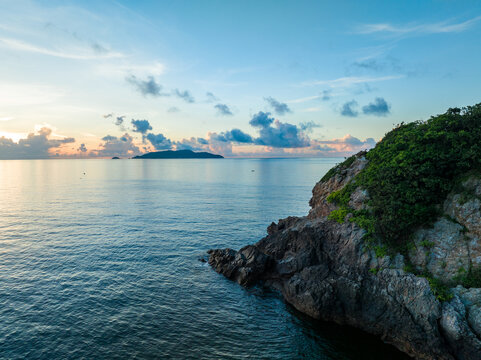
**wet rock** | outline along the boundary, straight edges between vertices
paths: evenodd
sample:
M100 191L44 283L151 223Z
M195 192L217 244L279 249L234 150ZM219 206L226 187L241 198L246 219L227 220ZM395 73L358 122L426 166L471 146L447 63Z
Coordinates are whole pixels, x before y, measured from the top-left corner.
M211 250L208 252L210 256L208 262L215 270L230 279L235 281L244 286L248 286L260 280L261 277L267 269L270 262L268 256L258 250L256 246L248 245L238 251L235 251L231 249L215 250Z
M328 194L346 185L367 163L361 154L349 168L342 171L326 181L315 185L311 202L312 209L307 217L290 217L268 226L268 235L254 245L246 246L237 252L231 249L210 250L209 263L216 271L245 286L261 283L280 291L286 301L302 312L315 318L353 326L375 335L417 359L431 359L450 360L454 359L473 360L481 359L481 289L466 289L460 286L453 289L453 298L448 302L441 303L436 298L427 279L405 272L405 258L401 255L377 257L375 253L362 239L366 231L348 221L341 224L326 218L335 206L326 201ZM476 262L479 257L479 240L478 226L481 222L481 216L476 215L477 204L460 204L455 193L446 199L445 208L449 217L440 217L432 229L420 229L415 235L415 247L408 256L418 268L426 268L441 279L452 279L460 266L468 266ZM357 189L351 198L351 206L358 209L364 207L369 194L361 189ZM478 192L479 185L473 180L470 185Z

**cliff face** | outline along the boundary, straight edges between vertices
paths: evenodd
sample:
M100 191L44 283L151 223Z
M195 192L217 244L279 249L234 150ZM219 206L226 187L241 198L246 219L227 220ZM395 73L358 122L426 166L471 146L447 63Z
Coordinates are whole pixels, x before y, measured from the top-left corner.
M390 256L377 253L363 241L364 230L349 221L350 214L341 224L326 217L336 206L326 201L328 195L346 185L368 163L361 153L348 168L339 170L334 176L315 185L310 203L312 209L306 217L289 217L269 226L267 236L254 245L249 245L239 250L210 250L209 262L216 271L244 286L249 286L260 282L280 291L286 301L302 312L318 319L354 326L376 335L414 357L421 359L481 359L481 289L466 289L461 286L452 289L453 298L445 302L438 301L427 279L406 271L407 260L401 255ZM445 216L439 218L432 228L418 230L415 234L415 245L409 252L409 261L417 270L426 269L439 279L453 280L461 271L481 262L480 226L481 222L481 182L475 177L471 177L462 184L461 193L450 193L444 204ZM367 192L360 188L352 193L350 206L355 209L366 208Z

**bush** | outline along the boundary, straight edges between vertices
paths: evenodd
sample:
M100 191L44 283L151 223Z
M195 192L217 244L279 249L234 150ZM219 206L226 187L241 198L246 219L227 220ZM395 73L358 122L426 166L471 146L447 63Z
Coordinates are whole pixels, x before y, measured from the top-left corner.
M470 268L467 272L465 269L461 269L458 271L458 275L455 277L454 281L457 283L461 284L463 287L468 288L481 288L481 267L479 268Z
M433 293L438 300L442 302L446 301L450 301L453 297L453 295L449 287L445 284L441 282L441 281L430 276L425 277L428 281L431 289Z
M337 222L341 224L344 222L345 218L349 212L349 209L345 207L341 207L340 209L334 210L329 214L328 219L337 221Z
M343 205L347 204L351 194L358 185L367 189L370 197L369 204L370 211L359 216L354 215L354 221L380 240L394 247L401 248L406 245L417 228L431 224L440 214L440 205L456 182L456 178L473 169L481 169L481 104L461 109L450 109L444 114L433 117L426 121L418 121L407 124L402 123L386 135L366 156L369 161L367 165L353 180L349 185L329 196L328 200Z

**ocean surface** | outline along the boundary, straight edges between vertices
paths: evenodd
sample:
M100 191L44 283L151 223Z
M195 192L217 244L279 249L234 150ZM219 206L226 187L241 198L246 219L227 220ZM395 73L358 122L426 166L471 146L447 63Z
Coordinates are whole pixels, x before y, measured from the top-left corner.
M42 160L0 161L0 359L337 359L406 359L390 346L357 330L311 320L284 303L278 294L258 287L245 289L217 274L205 263L199 261L210 248L239 248L262 238L271 222L290 215L306 215L313 185L340 159L184 159L180 160Z

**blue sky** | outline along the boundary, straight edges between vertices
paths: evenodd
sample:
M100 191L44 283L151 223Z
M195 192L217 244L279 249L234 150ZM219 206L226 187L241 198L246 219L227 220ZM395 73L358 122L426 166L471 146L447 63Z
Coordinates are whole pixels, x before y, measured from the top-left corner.
M131 156L144 151L187 148L217 152L227 156L342 156L371 146L397 123L425 119L450 107L471 105L480 102L481 4L476 1L165 1L26 1L0 1L0 80L0 158ZM137 127L137 120L147 120L146 129Z

